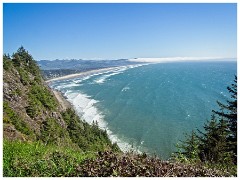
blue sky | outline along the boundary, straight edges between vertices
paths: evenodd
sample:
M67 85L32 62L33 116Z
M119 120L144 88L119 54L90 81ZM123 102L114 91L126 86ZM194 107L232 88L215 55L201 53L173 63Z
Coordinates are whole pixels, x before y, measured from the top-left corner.
M12 54L22 45L31 53L36 60L47 59L78 59L82 58L87 59L97 58L104 59L111 59L143 57L153 58L162 57L188 56L207 57L237 57L237 4L165 4L161 3L157 4L58 4L3 4L3 49L4 53Z

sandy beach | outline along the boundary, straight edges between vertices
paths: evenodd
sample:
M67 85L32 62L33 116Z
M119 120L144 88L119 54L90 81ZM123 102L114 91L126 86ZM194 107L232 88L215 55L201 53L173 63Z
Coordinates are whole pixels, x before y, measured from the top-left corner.
M47 80L44 82L48 83L52 81L61 80L74 78L79 77L86 76L98 73L104 72L109 70L113 70L113 69L122 67L123 66L119 66L115 67L105 68L100 69L92 70L84 72L74 74L70 74L68 75L55 78Z
M65 99L61 93L61 92L54 90L52 90L59 103L63 109L64 110L68 109L69 108L73 108L71 104L69 103L71 102L69 102Z

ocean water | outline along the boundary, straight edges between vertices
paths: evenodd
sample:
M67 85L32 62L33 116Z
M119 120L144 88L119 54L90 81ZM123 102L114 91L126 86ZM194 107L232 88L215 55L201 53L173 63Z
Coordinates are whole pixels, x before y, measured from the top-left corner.
M212 109L218 109L217 100L224 102L230 96L226 88L233 82L234 76L237 72L237 62L184 62L135 65L120 67L105 72L77 78L51 82L50 86L54 89L61 91L64 95L74 106L79 115L87 122L90 123L97 121L100 127L107 130L110 138L113 142L117 142L119 146L124 152L133 149L139 152L146 152L150 154L155 154L164 159L169 158L171 154L176 150L175 146L178 141L184 139L184 133L188 133L197 128L201 129L207 119L210 119Z

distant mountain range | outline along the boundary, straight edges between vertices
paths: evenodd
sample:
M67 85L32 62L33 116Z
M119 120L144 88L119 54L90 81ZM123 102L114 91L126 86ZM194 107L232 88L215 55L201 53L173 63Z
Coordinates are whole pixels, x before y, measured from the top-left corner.
M37 61L37 62L42 70L64 69L71 69L78 70L92 68L102 68L116 66L122 66L126 65L135 64L139 62L134 62L130 61L127 59L109 60L79 60L73 59L71 60L43 60Z
M136 64L138 64L141 62L137 62L129 61L128 59L108 60L79 60L74 59L70 60L43 60L37 61L38 64L44 75L45 79L49 79L66 75L76 73L87 71L95 69L99 69L103 68L121 66Z

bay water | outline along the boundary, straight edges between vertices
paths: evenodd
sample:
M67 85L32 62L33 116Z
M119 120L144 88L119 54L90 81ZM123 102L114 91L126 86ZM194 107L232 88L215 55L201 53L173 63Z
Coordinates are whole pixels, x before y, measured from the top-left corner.
M68 101L72 103L76 111L80 117L90 124L94 121L98 122L99 127L107 131L111 140L118 143L119 147L124 151L128 151L132 149L139 152L145 152L151 154L155 154L164 159L168 159L176 149L175 145L180 140L184 140L185 134L197 129L201 130L205 122L209 120L213 109L218 110L217 100L224 102L231 97L226 88L233 82L234 77L237 73L237 65L236 61L227 61L215 62L179 62L152 64L134 65L113 68L104 72L57 81L52 81L50 84L51 88L61 91Z

